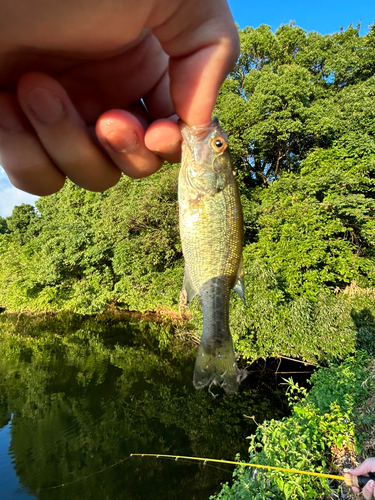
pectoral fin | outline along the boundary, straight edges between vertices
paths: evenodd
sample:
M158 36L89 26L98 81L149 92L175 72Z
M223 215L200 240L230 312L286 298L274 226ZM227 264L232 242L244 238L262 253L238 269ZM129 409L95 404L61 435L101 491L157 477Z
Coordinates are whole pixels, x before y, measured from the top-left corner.
M191 279L189 274L188 269L185 264L185 271L183 281L183 285L182 290L180 294L180 305L184 306L189 304L193 298L197 295L198 292L194 286Z
M233 288L234 290L239 296L245 305L246 305L245 295L244 282L244 271L243 262L243 258L241 255L241 259L240 261L236 280L235 285Z

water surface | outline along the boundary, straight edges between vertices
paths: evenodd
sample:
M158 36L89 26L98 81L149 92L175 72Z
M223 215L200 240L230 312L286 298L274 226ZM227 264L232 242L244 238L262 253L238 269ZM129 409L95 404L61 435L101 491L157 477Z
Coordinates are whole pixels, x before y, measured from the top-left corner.
M233 467L203 465L190 462L129 457L131 453L152 453L185 455L233 460L238 451L243 459L247 458L247 436L255 431L255 421L281 417L287 410L276 377L257 374L250 375L238 394L228 395L218 391L215 398L205 390L196 391L191 384L196 348L177 338L173 327L128 319L104 317L96 319L79 317L34 319L5 317L3 313L0 317L0 472L0 497L5 500L57 499L156 500L203 500L219 490L221 482L230 481Z

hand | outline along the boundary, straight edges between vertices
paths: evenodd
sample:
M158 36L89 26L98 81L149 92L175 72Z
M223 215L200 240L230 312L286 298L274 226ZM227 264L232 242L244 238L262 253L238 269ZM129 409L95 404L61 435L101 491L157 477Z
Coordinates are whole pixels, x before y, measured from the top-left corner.
M356 468L352 470L348 470L351 474L356 476L365 475L369 472L375 472L375 458L368 458ZM366 500L372 500L375 496L375 481L371 480L364 486L365 487L361 490L363 495ZM354 487L352 489L354 493L358 494L360 491L358 488Z
M209 122L220 85L238 57L238 36L226 0L108 0L56 1L0 0L0 163L16 187L37 195L46 195L60 190L67 176L75 183L89 190L102 191L114 185L123 172L132 177L143 177L155 172L165 160L175 161L179 159L181 138L175 115L191 126Z

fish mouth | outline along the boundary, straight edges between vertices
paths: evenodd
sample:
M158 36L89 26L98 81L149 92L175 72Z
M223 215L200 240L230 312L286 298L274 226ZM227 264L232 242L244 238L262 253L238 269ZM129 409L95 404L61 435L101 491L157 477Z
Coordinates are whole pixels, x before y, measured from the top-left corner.
M191 147L204 140L209 133L214 128L219 127L219 122L217 117L215 116L212 121L211 121L206 124L201 125L197 126L189 126L181 120L178 122L183 139L187 145L188 144Z

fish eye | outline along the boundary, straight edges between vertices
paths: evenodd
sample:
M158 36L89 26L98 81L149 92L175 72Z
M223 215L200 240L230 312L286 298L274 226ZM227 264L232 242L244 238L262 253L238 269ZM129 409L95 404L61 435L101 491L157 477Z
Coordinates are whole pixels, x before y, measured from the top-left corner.
M224 151L227 147L227 142L221 137L215 137L212 142L212 146L215 151L220 153Z

